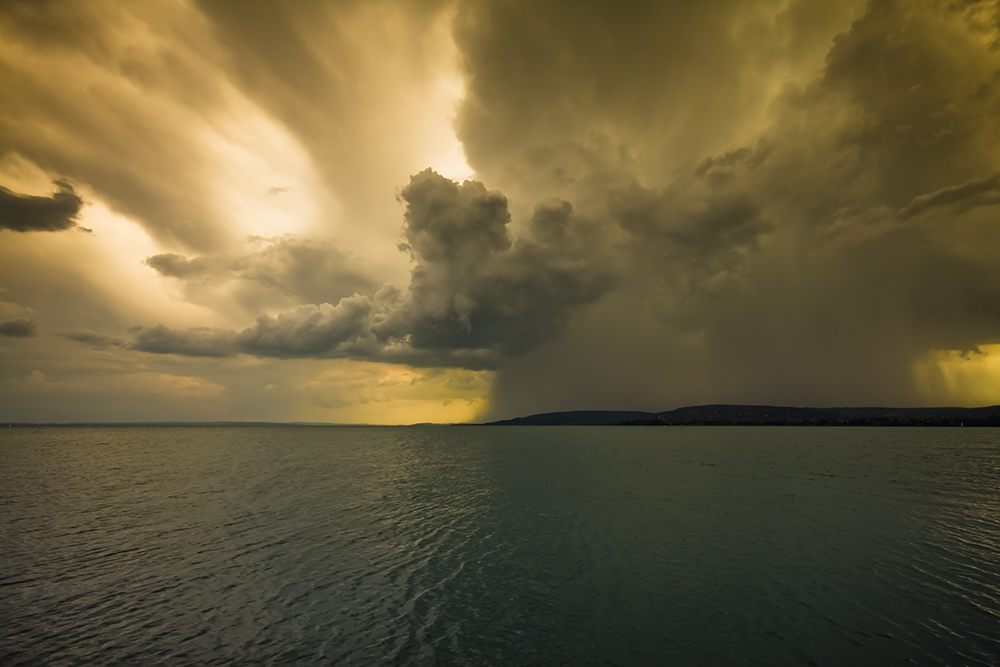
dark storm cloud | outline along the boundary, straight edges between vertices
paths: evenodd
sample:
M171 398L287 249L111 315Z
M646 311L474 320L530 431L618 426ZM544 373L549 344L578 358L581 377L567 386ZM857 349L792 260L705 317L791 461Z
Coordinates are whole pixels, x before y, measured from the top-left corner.
M225 357L241 354L280 358L311 357L334 358L348 356L367 357L374 338L369 331L374 305L368 297L356 295L339 300L338 304L305 305L276 317L260 316L255 325L240 332L219 329L197 328L180 331L162 326L136 329L134 341L127 346L131 349L158 354L174 354L199 357Z
M23 318L16 318L9 320L0 322L0 336L12 337L19 338L36 336L36 324L34 320Z
M195 357L222 357L231 356L237 353L236 339L237 334L231 331L201 327L180 331L173 330L161 325L149 328L138 328L134 331L136 339L127 347L141 351L159 354L176 354Z
M48 197L28 195L16 193L0 185L0 228L20 232L47 231L60 231L76 227L79 214L85 203L68 182L57 180L52 182L58 190Z
M263 356L284 357L336 356L337 348L342 344L366 335L373 304L366 297L356 296L343 299L335 306L329 304L300 306L297 310L274 317L261 316L255 325L239 333L219 329L197 328L184 331L175 331L161 325L151 328L140 328L129 348L141 351L162 354L179 354L188 356L223 357L241 353Z
M586 248L573 236L572 207L568 202L551 202L538 206L532 223L541 240L518 239L512 243L507 229L510 218L505 197L472 180L460 185L428 169L414 176L400 195L406 206L403 248L415 262L408 291L386 285L371 298L357 294L340 299L337 304L306 305L273 318L265 316L240 333L206 329L175 331L162 326L139 330L131 347L140 351L198 356L227 356L238 353L282 357L324 357L343 356L397 361L422 365L490 366L505 356L522 354L559 333L577 308L595 301L616 284L611 273L588 265ZM171 255L150 257L146 263L164 274L193 280L219 270L213 264Z
M366 335L373 308L371 301L367 297L357 296L342 298L336 306L328 304L302 306L291 312L281 314L274 318L260 317L255 326L241 332L236 341L240 351L263 356L321 356L329 354L345 343Z
M605 405L627 407L727 400L914 402L913 362L933 349L973 349L1000 340L1000 264L993 259L999 245L998 136L1000 136L996 4L870 1L840 32L822 34L819 3L792 2L762 21L752 3L479 3L462 6L456 36L467 68L467 94L458 114L458 128L472 166L515 192L562 197L611 232L624 289L596 306L589 330L570 329L567 346L547 346L502 368L497 377L496 411ZM753 107L773 66L776 78L792 71L801 83L788 85L766 107ZM815 75L794 70L805 55L817 54ZM740 121L752 112L765 120L756 134ZM610 356L600 373L591 372L590 360ZM558 405L549 397L572 394L574 403ZM630 406L618 404L624 394L635 396ZM608 374L623 374L629 383L610 380Z
M835 39L827 58L824 76L815 88L816 99L805 98L803 102L826 112L831 108L823 102L838 102L857 113L840 127L841 154L853 151L855 176L864 177L881 204L902 205L914 197L995 172L995 138L985 139L997 125L996 57L980 37L996 32L996 25L984 25L982 13L998 16L996 3L907 2L902 0L875 0L869 3L865 15Z
M660 124L660 118L679 129L678 120L690 115L715 116L731 112L729 99L739 83L733 60L734 46L727 33L726 20L737 8L736 3L645 3L557 2L535 3L496 2L462 4L456 27L456 37L468 75L466 97L458 112L457 127L471 166L495 177L498 164L524 171L527 156L564 143L586 142L591 134L611 131L619 141L627 137L631 129ZM705 79L714 79L718 84L706 92ZM701 133L703 128L687 126L684 132ZM665 126L661 142L673 132ZM698 69L682 65L698 61Z
M920 400L912 383L913 360L934 349L968 350L1000 339L1000 266L990 256L1000 240L997 220L997 134L1000 109L996 96L975 96L1000 63L969 34L978 31L972 16L960 5L872 1L863 16L833 41L822 76L802 93L790 95L774 126L761 139L770 148L760 167L737 177L777 223L771 249L751 259L741 278L746 291L727 300L691 299L680 314L686 324L703 332L721 371L719 385L742 386L743 396L764 389L786 401L914 402Z
M646 244L656 240L666 241L673 252L678 252L704 262L719 254L726 254L737 249L756 247L758 237L772 227L762 216L762 209L748 193L715 194L692 201L685 201L670 190L656 192L636 185L629 189L615 192L609 199L609 210L622 227Z
M522 354L560 331L576 308L596 300L616 284L612 276L600 268L587 265L585 252L565 229L570 211L560 205L557 214L543 208L536 215L536 223L551 237L545 246L524 238L512 243L506 229L510 219L504 195L488 191L481 183L468 181L460 185L428 170L414 176L400 195L407 204L404 246L416 262L409 289L409 300L373 329L379 336L407 337L414 348L436 350L473 349L494 349L502 355Z

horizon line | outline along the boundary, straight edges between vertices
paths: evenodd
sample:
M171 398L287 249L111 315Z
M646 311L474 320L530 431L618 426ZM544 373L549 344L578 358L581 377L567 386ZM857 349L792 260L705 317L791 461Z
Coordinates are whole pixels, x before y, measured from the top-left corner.
M824 407L763 404L709 403L697 405L691 405L660 411L597 409L560 410L479 422L424 422L384 424L365 422L282 421L220 420L170 420L42 422L28 421L0 421L0 427L15 427L130 426L466 426L493 425L508 421L560 414L587 413L630 413L654 415L661 415L688 409L714 407L774 408L804 410L975 410L1000 408L1000 405L964 406L893 406L828 406Z

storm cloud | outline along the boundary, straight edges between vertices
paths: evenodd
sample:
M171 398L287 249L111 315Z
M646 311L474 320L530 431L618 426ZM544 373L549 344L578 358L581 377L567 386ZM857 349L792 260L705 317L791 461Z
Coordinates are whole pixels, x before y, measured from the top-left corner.
M17 318L0 322L0 336L19 338L30 337L36 335L36 324L34 320L25 318Z
M601 223L620 253L623 291L595 306L594 318L626 318L620 327L589 319L590 329L573 329L565 346L544 346L498 373L495 397L496 415L522 414L543 400L547 409L595 406L628 408L716 401L816 404L873 402L911 404L921 400L913 381L913 361L933 350L968 350L1000 341L1000 266L986 249L1000 246L996 151L999 115L996 5L876 1L843 10L856 16L811 49L801 38L836 24L814 3L796 3L765 17L749 5L708 6L547 4L541 9L497 2L466 6L457 32L470 86L457 125L473 166L520 193L564 198ZM789 83L770 100L744 82L785 61ZM731 116L763 119L757 129L733 123ZM677 39L643 39L649 30L675 35ZM604 357L600 371L584 361Z
M407 205L403 246L415 262L407 299L374 328L378 335L407 340L416 349L446 350L491 349L502 355L518 355L536 347L540 342L560 332L576 308L595 301L615 285L615 278L601 267L587 263L590 254L574 235L569 203L558 203L554 213L543 206L535 210L534 224L540 228L544 243L520 238L512 242L508 233L509 214L505 197L472 180L459 185L429 170L416 174L400 195Z
M52 183L58 188L50 197L36 196L16 193L0 185L0 228L18 232L61 231L76 227L79 214L85 203L68 182L61 180L57 180Z
M276 368L312 368L300 384L312 388L326 369L384 378L420 366L427 373L470 373L483 392L476 416L493 419L560 409L608 408L652 411L715 402L809 405L903 405L997 402L1000 319L1000 9L997 3L905 0L640 2L554 1L544 3L488 1L471 3L8 3L0 13L0 70L13 102L0 111L1 226L8 230L1 279L3 319L33 315L80 346L62 346L52 355L91 355L89 363L184 368L184 377L227 370L213 381L244 397L248 386L270 386L262 406L285 384ZM69 229L84 223L98 234L29 234L8 232ZM17 372L55 377L59 366L33 362ZM61 174L53 196L20 195L40 192ZM323 406L343 404L320 391Z
M457 183L428 169L413 176L399 196L406 204L401 250L408 252L415 265L407 292L387 284L371 297L358 294L340 299L337 304L305 305L275 317L261 316L255 325L239 333L205 329L176 331L160 326L140 330L131 348L139 351L197 356L229 356L237 353L281 357L350 357L402 361L419 365L495 366L503 357L521 355L561 332L576 309L596 301L617 284L611 272L587 263L593 254L575 237L571 206L567 201L538 205L532 222L540 240L509 238L507 198L476 181ZM188 279L216 274L220 268L207 261L190 260L174 255L158 255L145 261L162 274Z

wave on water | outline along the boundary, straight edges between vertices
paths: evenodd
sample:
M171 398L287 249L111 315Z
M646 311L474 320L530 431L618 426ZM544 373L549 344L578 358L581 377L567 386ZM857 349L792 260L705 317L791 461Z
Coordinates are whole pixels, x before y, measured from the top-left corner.
M991 429L831 429L746 427L677 429L422 427L268 427L22 428L0 432L0 663L5 665L164 664L549 665L772 664L996 664L1000 651L1000 431Z

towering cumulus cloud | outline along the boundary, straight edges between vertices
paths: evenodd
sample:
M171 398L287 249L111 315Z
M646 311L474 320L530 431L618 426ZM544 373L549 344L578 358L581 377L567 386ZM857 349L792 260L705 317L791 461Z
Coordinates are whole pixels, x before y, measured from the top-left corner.
M494 368L504 357L522 355L563 330L575 309L597 300L616 283L612 273L587 262L594 255L574 236L570 203L562 202L538 205L533 222L540 240L520 239L512 242L507 231L510 218L506 197L473 180L459 184L428 169L415 175L399 195L406 205L402 250L409 252L414 265L407 292L387 283L371 297L355 294L333 304L306 305L274 317L261 316L255 326L238 333L207 329L175 331L162 326L138 330L132 348L148 352L206 356L228 356L239 353L280 357L350 357L404 362L418 365ZM169 254L148 258L147 263L167 275L200 274L210 268Z
M543 229L540 242L522 239L512 242L508 235L509 211L503 194L488 191L482 183L467 180L462 186L428 170L414 176L400 195L407 204L404 246L415 262L407 299L374 328L377 334L407 341L415 348L430 350L486 350L501 355L523 354L560 331L576 308L596 300L613 285L613 278L598 266L588 266L585 248L573 235L569 223L571 205L559 203L556 213L540 205L534 221Z

